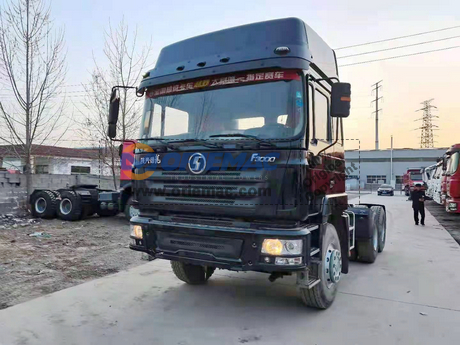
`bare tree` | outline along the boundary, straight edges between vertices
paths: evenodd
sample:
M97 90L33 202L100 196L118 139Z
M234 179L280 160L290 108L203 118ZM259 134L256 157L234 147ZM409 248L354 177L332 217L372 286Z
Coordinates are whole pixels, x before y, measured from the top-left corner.
M87 138L96 138L93 143L102 149L101 158L103 166L110 169L113 176L114 187L117 188L117 180L116 176L119 169L118 146L107 135L107 119L111 89L114 85L125 86L134 86L138 84L146 67L146 63L151 51L151 42L140 47L137 43L137 29L131 32L123 20L114 29L109 21L108 30L104 32L105 38L104 53L105 59L104 68L94 59L95 66L89 83L85 85L86 96L83 114L84 120L81 124L80 129L81 134ZM132 90L120 89L120 116L117 129L121 140L134 139L140 127L140 121L142 113L142 99L137 97Z
M64 30L54 30L50 18L50 7L41 0L17 0L0 7L0 76L5 92L9 92L11 101L0 100L0 140L12 146L17 156L25 159L25 169L27 189L30 196L31 190L31 157L33 153L33 144L41 144L47 140L58 140L65 133L57 129L62 125L61 119L63 112L64 102L56 102L56 98L59 94L65 77Z

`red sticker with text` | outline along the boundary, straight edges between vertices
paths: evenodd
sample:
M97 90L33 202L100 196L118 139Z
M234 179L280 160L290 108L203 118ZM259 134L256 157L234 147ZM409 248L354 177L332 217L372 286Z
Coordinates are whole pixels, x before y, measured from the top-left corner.
M198 89L216 87L227 85L232 85L248 83L282 80L300 80L300 77L297 71L288 70L282 71L272 71L256 73L248 73L219 77L208 78L189 82L179 83L161 87L149 89L146 97L151 98L165 95L169 95Z

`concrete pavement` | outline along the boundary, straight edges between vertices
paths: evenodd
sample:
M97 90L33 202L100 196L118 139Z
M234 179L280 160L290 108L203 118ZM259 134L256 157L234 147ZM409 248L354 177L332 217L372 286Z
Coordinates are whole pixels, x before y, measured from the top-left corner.
M404 196L382 197L367 195L360 198L362 202L380 202L387 205L388 230L387 245L374 264L351 263L350 274L343 276L336 301L327 311L321 311L305 308L298 297L293 278L284 278L270 284L265 274L217 271L206 286L189 286L176 279L170 270L168 262L156 260L136 268L61 291L0 311L0 344L169 344L188 345L260 343L267 344L458 344L460 340L460 247L428 212L425 227L413 225L411 205Z

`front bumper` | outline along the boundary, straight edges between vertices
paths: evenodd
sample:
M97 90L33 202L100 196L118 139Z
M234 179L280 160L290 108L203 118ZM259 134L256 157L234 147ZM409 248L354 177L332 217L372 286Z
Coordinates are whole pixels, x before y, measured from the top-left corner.
M143 229L143 239L141 240L131 237L130 249L145 252L156 258L178 261L192 264L215 267L238 271L284 272L304 270L309 263L311 247L311 230L317 229L318 225L311 225L298 228L284 229L251 229L243 227L235 227L204 225L188 223L180 223L166 220L162 220L143 217L134 217L130 223L134 225L141 225ZM302 265L275 265L275 256L260 253L263 241L268 238L287 239L302 239L302 255L283 255L284 258L295 257L302 257Z
M458 198L450 198L448 197L445 202L446 211L449 213L460 213L460 199Z

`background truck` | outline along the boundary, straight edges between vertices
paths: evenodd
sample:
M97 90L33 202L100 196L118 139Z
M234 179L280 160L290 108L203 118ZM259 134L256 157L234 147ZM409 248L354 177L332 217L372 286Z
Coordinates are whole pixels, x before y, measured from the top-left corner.
M163 48L154 69L145 74L135 94L146 99L136 148L132 178L133 202L139 208L139 215L131 218L131 249L148 253L156 258L170 260L173 272L181 280L189 284L204 284L217 268L238 271L255 271L267 273L271 282L286 275L295 275L302 299L306 305L323 309L328 308L334 300L342 273L348 273L349 259L372 263L384 248L386 237L386 214L384 206L372 204L349 205L345 187L344 141L342 119L350 116L350 84L339 82L335 52L307 25L295 17L240 26L188 39ZM108 136L115 139L120 101L118 86L112 89L108 125Z
M422 176L423 168L408 168L407 172L403 175L403 182L402 189L405 193L406 196L409 196L411 191L412 191L414 186L417 184L425 185Z
M52 218L57 217L63 220L75 221L92 215L96 213L101 217L114 216L123 211L127 220L139 213L133 204L131 175L134 156L134 141L125 141L120 146L120 157L121 161L120 178L120 188L118 191L101 189L94 185L76 185L56 190L35 189L29 198L32 216L40 218Z
M445 196L442 197L447 212L452 213L460 213L460 173L459 164L460 148L460 144L455 144L449 148L444 156L443 164L444 168L445 182Z

